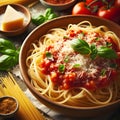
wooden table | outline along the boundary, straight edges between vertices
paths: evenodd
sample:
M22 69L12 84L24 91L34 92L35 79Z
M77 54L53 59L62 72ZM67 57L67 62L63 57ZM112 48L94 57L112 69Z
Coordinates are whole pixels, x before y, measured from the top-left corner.
M37 100L31 93L27 88L25 85L20 74L19 67L19 65L18 65L12 70L11 71L12 73L16 75L16 76L21 78L19 81L20 85L20 86L25 93L28 97L38 109L42 110L42 111L51 117L51 118L48 117L49 120L54 120L52 119L57 120L114 120L111 117L115 114L111 115L104 115L99 118L87 118L89 119L85 118L87 119L83 118L85 119L81 118L73 118L66 116L60 114L54 111L53 111L42 104L38 101ZM14 37L8 37L1 34L0 33L0 38L4 38L10 40L17 46L21 46L26 37L36 26L31 23L27 31L21 35ZM41 4L39 1L38 3L31 7L32 6L28 7L29 11L30 9L31 15L40 14L40 13L43 14L45 12L46 8L42 5ZM70 10L69 10L65 12L56 13L59 15L61 15L70 14ZM115 113L114 110L113 113Z

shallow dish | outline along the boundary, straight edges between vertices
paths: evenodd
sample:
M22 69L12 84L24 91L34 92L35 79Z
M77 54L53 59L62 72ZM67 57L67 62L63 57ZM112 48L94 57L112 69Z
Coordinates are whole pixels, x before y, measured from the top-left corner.
M49 99L48 99L42 95L35 89L31 83L29 76L28 77L26 62L27 54L28 50L29 52L30 46L34 41L38 39L43 35L47 33L48 31L49 30L53 28L63 28L68 26L68 24L76 24L82 21L87 20L91 22L93 24L91 25L98 26L103 25L107 26L110 30L114 31L118 36L119 37L120 37L119 30L120 32L120 27L116 24L110 21L93 16L89 16L84 15L80 16L65 16L58 18L57 18L42 25L38 27L30 33L26 39L25 40L21 48L19 60L20 70L24 80L27 86L36 98L41 102L52 109L61 113L69 116L80 117L92 117L99 116L106 113L110 114L111 113L115 110L120 106L120 100L116 100L115 102L112 102L106 105L89 107L77 107L71 106L73 107L66 105L58 104L54 102Z
M75 4L76 2L76 0L72 0L69 2L67 2L63 4L55 4L47 2L44 0L40 0L40 1L45 7L49 7L53 9L53 10L60 11L65 10L69 8Z
M30 23L31 19L31 15L28 9L22 5L18 4L8 4L16 10L20 12L24 15L24 23L22 24L24 24L22 28L15 30L9 31L5 31L1 30L1 22L0 25L0 33L1 33L7 36L14 36L22 34L24 31L25 33L25 31L28 27ZM9 5L2 5L4 6L0 6L0 22L2 20L2 16L3 16L7 6Z
M1 107L0 110L0 118L5 119L11 118L14 117L14 116L17 112L19 108L18 101L16 100L17 99L11 96L2 96L4 97L0 97L0 103Z

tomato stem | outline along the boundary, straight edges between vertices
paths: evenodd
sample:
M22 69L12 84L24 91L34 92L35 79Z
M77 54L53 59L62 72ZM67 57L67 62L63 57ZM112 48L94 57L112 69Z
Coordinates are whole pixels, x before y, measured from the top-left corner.
M116 0L107 1L109 0L103 0L101 1L105 4L107 9L110 9L113 5L115 1Z

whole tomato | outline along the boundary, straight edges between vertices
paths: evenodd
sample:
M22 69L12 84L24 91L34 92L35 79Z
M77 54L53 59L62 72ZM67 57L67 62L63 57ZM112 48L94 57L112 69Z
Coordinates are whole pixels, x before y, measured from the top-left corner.
M96 6L100 7L104 5L105 4L101 1L103 0L86 0L86 4L91 6L92 7Z
M120 7L116 6L112 6L111 8L106 8L108 7L104 6L100 8L98 12L98 16L104 18L111 20L118 23L120 22L120 14L119 16L120 12Z
M115 0L115 5L120 7L120 0Z
M86 6L85 2L81 2L77 3L73 8L72 11L72 15L86 14L91 15L91 11L90 11L88 7L87 9L87 4Z

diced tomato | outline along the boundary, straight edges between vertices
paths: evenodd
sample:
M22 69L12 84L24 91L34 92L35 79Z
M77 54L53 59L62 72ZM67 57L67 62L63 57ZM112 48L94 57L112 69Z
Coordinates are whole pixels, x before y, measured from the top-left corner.
M69 84L65 83L64 82L63 87L65 90L66 90L70 88Z
M113 69L111 72L111 78L115 78L116 75L117 77L117 71Z
M57 81L58 75L56 72L51 72L51 75L50 76L52 81L55 82Z
M48 74L48 70L45 68L41 68L41 72L44 74Z
M107 40L108 43L112 43L112 48L116 51L118 51L119 48L118 47L111 37L108 37Z
M74 30L70 30L69 35L70 37L74 37L76 34Z
M88 82L86 82L85 87L86 88L90 90L92 90L96 89L96 85L94 81L95 80L91 80Z

